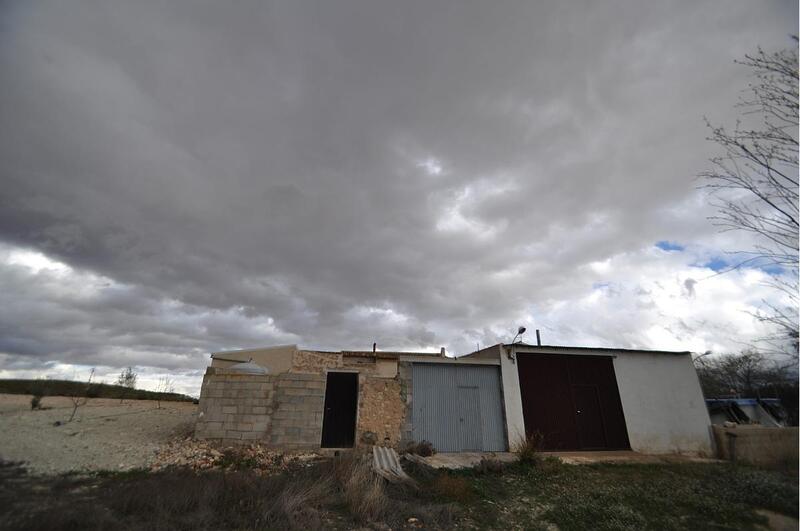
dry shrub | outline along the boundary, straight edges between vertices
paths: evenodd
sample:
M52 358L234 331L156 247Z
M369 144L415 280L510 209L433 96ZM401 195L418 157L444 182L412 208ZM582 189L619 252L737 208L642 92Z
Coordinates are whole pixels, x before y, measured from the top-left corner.
M420 442L411 441L401 450L400 454L415 454L424 457L428 457L434 455L436 451L431 442L424 440Z
M169 529L218 529L222 528L249 529L257 528L282 529L296 528L319 529L323 528L319 509L333 500L331 480L309 473L263 477L249 472L227 471L213 471L198 474L188 470L174 469L118 483L119 495L112 497L111 506L116 512L130 519L158 523L158 527Z
M43 397L39 394L35 394L37 395L32 396L30 403L31 404L31 408L32 410L36 410L41 409L41 402Z
M467 503L473 499L475 494L470 481L465 477L452 475L448 473L443 473L435 478L432 484L432 488L437 496L444 498L451 499L460 503Z
M481 461L474 467L474 471L479 474L503 474L505 467L504 463L497 459L493 458L481 457Z
M322 478L317 481L298 481L287 484L264 514L264 522L268 528L285 529L320 529L324 527L321 516L321 507L331 501L333 484L330 478Z
M431 503L431 490L413 489L405 485L387 483L372 472L368 456L355 454L330 462L317 463L280 474L266 476L250 471L218 470L199 472L177 467L155 472L144 470L92 476L65 476L49 480L49 487L35 497L25 495L15 481L13 488L0 482L0 528L27 530L93 530L116 529L138 530L301 529L308 531L319 529L364 526L399 529L404 527L410 517L417 518L425 528L452 528L457 507L455 503ZM3 505L13 499L16 507L4 517ZM453 491L453 486L442 486L442 490ZM342 514L345 507L350 516ZM0 461L0 475L4 474Z
M194 437L195 429L195 420L184 422L175 427L173 434L176 438L187 439Z
M390 504L386 493L384 480L373 471L369 455L354 452L340 458L335 462L333 472L336 481L340 487L343 500L348 507L352 515L360 522L368 522L380 520L385 516Z
M512 451L516 453L519 462L525 464L535 464L540 458L539 452L544 438L541 433L536 432L527 437L513 446Z

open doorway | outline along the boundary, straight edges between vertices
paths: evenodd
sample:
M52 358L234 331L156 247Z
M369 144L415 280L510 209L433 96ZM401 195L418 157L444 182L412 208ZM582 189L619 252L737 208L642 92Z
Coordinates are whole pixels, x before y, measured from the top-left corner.
M325 396L321 447L326 448L344 448L353 447L355 438L358 392L358 373L328 372Z

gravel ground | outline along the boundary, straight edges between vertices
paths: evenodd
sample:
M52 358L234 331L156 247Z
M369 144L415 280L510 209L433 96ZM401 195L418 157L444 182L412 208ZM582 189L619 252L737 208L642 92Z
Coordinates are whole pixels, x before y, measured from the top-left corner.
M118 470L150 466L160 448L177 437L188 437L193 431L197 410L196 404L182 402L162 402L159 410L155 401L135 400L91 399L79 409L72 422L67 423L73 407L69 397L45 397L42 401L43 410L35 411L30 410L30 395L0 394L0 459L25 462L25 466L35 472L47 474L81 470Z

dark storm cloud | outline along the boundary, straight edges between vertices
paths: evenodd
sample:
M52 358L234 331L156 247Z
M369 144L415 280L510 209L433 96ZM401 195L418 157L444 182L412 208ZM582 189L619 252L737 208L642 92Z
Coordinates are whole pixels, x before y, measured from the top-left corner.
M757 46L784 47L798 17L793 3L710 2L642 4L638 2L587 3L339 2L160 3L122 2L6 3L0 38L1 179L0 239L12 248L36 250L71 267L73 276L96 275L112 283L86 299L16 277L24 272L2 268L6 300L43 306L28 309L45 327L4 314L1 352L56 360L81 350L83 363L132 351L142 360L154 352L182 353L286 340L326 347L368 347L374 340L397 347L451 345L461 350L495 339L519 319L577 297L593 284L587 265L631 252L630 260L650 260L634 254L660 240L692 241L709 246L730 242L714 235L692 181L713 148L704 144L703 115L727 119L748 74L731 62ZM646 339L590 335L594 342L646 344ZM166 367L175 362L156 360L146 364Z

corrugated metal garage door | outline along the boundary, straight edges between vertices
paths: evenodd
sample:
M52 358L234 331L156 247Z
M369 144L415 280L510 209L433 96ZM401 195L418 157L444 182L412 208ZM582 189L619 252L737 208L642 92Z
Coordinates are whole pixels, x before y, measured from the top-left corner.
M477 451L503 451L507 449L501 391L499 367L495 366L437 364L431 363L414 363L412 375L413 404L412 411L413 438L417 441L428 440L440 452Z

